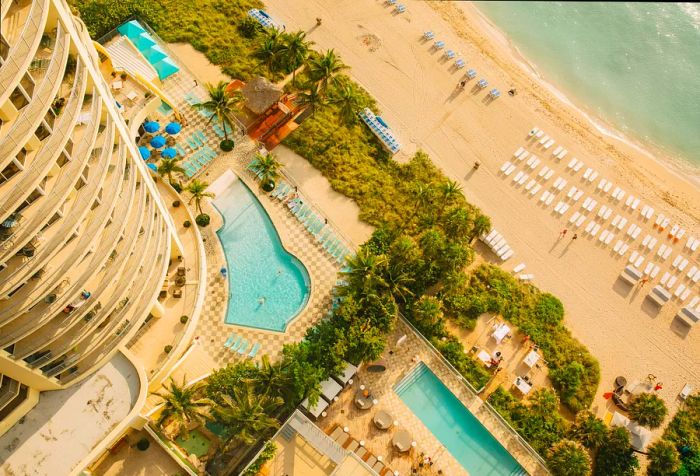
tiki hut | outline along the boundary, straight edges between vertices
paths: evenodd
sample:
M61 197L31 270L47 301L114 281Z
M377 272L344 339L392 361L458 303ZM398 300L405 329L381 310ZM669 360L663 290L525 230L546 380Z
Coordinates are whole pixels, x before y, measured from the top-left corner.
M262 77L256 77L243 86L240 90L246 101L245 106L252 112L259 115L263 113L271 106L279 101L283 93L282 89Z

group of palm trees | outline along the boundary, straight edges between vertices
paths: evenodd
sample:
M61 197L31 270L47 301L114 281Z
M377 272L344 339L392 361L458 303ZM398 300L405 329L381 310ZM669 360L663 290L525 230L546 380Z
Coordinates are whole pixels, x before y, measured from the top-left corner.
M367 99L350 80L341 74L347 67L333 49L320 53L312 50L313 41L307 39L305 32L286 33L273 29L265 30L263 37L255 54L270 75L281 72L291 75L291 87L298 91L296 102L298 106L309 110L313 114L316 109L328 103L338 105L343 120L349 123L354 122L358 111L367 106ZM297 74L301 70L303 79L298 81Z

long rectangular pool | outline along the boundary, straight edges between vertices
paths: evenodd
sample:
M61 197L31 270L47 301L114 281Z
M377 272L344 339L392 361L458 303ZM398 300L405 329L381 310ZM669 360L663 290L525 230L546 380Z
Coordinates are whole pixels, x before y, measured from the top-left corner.
M469 472L470 476L497 476L526 475L527 473L512 456L424 363L420 363L400 382L395 386L394 390L400 398L413 412L462 466Z

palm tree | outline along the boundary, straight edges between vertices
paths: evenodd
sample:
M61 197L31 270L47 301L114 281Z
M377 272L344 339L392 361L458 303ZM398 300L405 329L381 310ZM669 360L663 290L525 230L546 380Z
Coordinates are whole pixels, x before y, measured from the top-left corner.
M349 257L347 263L348 271L343 274L347 276L349 283L348 290L352 292L357 296L360 296L360 300L367 299L378 295L377 291L382 288L387 288L387 283L383 276L388 261L385 255L376 255L369 251L365 248L361 248L354 257Z
M195 202L195 207L199 214L202 214L201 203L202 200L207 197L211 198L215 197L215 194L205 191L210 184L196 179L190 182L186 190L192 195L188 203Z
M349 125L354 123L356 121L358 112L367 106L367 100L357 89L354 84L348 81L343 81L338 87L336 91L331 98L330 102L339 106L339 112L345 123Z
M187 387L184 377L181 385L177 384L171 376L169 386L163 385L167 391L163 393L155 392L151 393L159 397L163 400L163 406L157 424L162 427L166 422L166 426L175 425L175 430L174 437L178 436L184 431L193 423L201 423L209 418L209 408L215 403L207 398L200 397L205 386L205 382L201 381Z
M629 413L630 417L642 426L646 426L652 429L659 427L663 421L667 413L667 409L663 400L654 394L648 393L641 393L633 398L629 406Z
M292 83L295 84L296 73L297 69L303 65L309 56L310 47L314 42L306 39L306 33L302 31L299 31L285 36L284 43L281 48L281 55L288 69L291 69L292 73Z
M335 76L343 70L348 68L336 54L334 50L331 49L322 54L313 55L310 60L308 65L310 78L319 85L321 91L325 92L328 86L331 81L335 82Z
M267 354L262 356L262 358L256 379L255 379L257 387L261 392L267 395L279 395L283 394L284 389L288 387L289 381L289 377L284 370L281 363L271 363Z
M283 57L284 39L283 33L275 29L265 30L265 36L254 53L254 56L262 62L266 67L269 73L273 73L277 71L279 65Z
M414 200L413 212L409 218L404 221L399 231L402 232L405 228L411 224L418 213L423 211L431 202L433 197L433 189L431 185L427 185L421 182L418 182L413 186L412 193Z
M547 455L547 460L548 466L554 476L589 476L591 473L591 459L588 453L580 443L569 440L562 440L550 449Z
M454 198L460 195L462 191L462 187L456 181L448 180L440 184L438 188L442 201L440 208L438 212L438 221L442 215L445 208Z
M186 171L178 165L180 159L176 157L172 158L162 158L157 170L158 174L162 177L167 177L169 183L173 184L172 173L183 173Z
M269 184L273 184L278 177L281 166L274 153L268 153L267 155L257 154L252 169L256 173L257 173L261 181L261 185L266 191L266 187L269 187Z
M213 407L213 412L219 420L230 427L232 436L227 446L237 442L247 445L251 445L259 438L263 437L266 432L279 427L279 422L271 416L284 402L281 397L273 397L255 392L252 383L248 382L234 387L231 395L221 394L222 403Z
M413 292L407 287L415 280L410 274L396 266L389 266L386 275L385 282L390 293L396 302L406 302L407 297L413 296Z
M235 120L234 115L240 112L238 107L244 100L243 95L239 92L230 93L226 92L227 82L221 81L215 85L208 83L206 85L209 96L209 100L204 102L192 105L197 109L206 111L211 114L207 123L208 125L215 119L223 127L224 139L221 144L222 149L230 151L232 147L227 149L223 144L231 144L228 138L228 131L234 129Z
M296 104L311 111L311 115L314 115L317 108L325 104L324 94L320 90L318 84L311 84L307 89L298 93L296 100Z

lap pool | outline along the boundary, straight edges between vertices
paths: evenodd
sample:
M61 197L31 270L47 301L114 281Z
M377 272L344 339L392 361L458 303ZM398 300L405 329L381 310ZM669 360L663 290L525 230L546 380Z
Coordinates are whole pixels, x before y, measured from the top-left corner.
M309 299L310 281L308 272L302 263L284 249L274 225L256 197L240 179L236 179L225 189L219 192L213 202L223 217L224 225L216 232L223 246L228 268L229 300L225 319L225 323L283 332L290 321L303 309Z
M395 386L394 390L401 399L451 454L468 472L472 476L493 476L526 475L527 473L508 452L424 363L420 364Z

